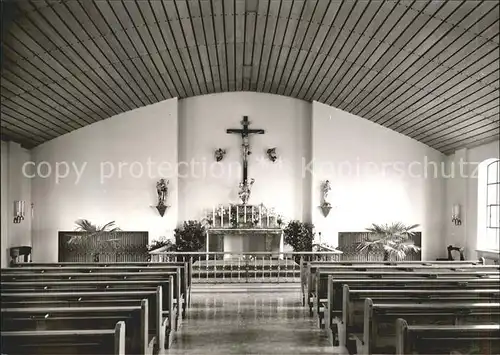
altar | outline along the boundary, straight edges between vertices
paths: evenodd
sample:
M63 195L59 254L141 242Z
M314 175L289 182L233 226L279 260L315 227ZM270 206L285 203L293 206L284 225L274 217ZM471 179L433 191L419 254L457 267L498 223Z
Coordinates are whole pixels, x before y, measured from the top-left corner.
M273 209L267 208L263 205L235 205L231 204L227 206L214 207L212 211L208 211L205 219L208 225L206 233L206 252L225 252L224 258L230 258L237 254L259 252L265 252L279 254L283 254L284 244L281 215L275 213Z

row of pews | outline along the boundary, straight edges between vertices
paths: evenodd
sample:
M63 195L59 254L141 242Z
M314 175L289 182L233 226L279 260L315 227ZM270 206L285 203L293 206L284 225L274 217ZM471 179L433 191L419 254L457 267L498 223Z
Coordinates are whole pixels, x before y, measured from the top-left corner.
M449 354L454 351L458 353L500 354L500 285L498 265L484 265L484 260L479 261L411 262L329 262L314 261L306 264L302 276L303 304L309 307L310 315L316 317L319 327L325 329L333 346L346 347L351 354Z
M20 354L154 354L171 346L174 334L179 328L190 304L191 292L191 264L182 262L154 263L26 263L1 270L1 353L9 355Z

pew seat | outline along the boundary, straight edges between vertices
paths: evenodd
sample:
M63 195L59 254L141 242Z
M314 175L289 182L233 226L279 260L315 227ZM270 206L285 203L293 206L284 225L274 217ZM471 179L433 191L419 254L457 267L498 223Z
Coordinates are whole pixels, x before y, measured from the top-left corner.
M469 269L462 271L439 270L423 271L417 271L411 272L398 270L384 271L334 271L318 269L314 276L315 285L310 292L310 304L312 300L312 309L310 306L310 311L314 314L321 316L318 309L327 297L328 280L331 278L336 279L347 279L351 278L374 280L392 280L398 278L422 280L437 279L472 279L476 278L485 280L492 279L499 281L499 270L479 270Z
M479 302L481 303L500 302L500 290L496 289L440 289L438 285L433 289L383 289L375 290L371 289L351 290L349 285L343 285L343 292L341 316L332 319L331 323L327 322L326 324L330 324L332 329L327 329L328 335L332 343L336 345L335 336L338 335L339 346L346 346L347 338L348 334L359 331L363 328L365 299L368 298L377 303L391 303L408 304L431 303L450 303L463 302L470 303ZM335 311L325 313L325 317L331 318Z
M108 329L118 322L122 321L126 324L125 345L127 354L134 354L149 355L154 352L156 340L155 336L149 332L149 328L155 326L154 320L151 322L148 316L148 300L142 300L139 306L107 307L59 307L37 308L2 308L1 313L2 336L4 331L70 330L103 329Z
M184 300L180 294L180 289L179 284L172 281L172 275L165 275L168 281L162 279L116 280L104 280L100 279L79 281L75 280L19 281L1 281L2 293L37 292L64 292L87 291L101 291L103 292L111 290L115 291L119 290L123 291L128 290L145 290L149 289L154 290L160 285L163 290L163 295L168 298L171 293L172 285L175 287L172 298L176 315L175 314L176 323L175 330L179 328L182 321L182 317L181 308Z
M301 280L303 296L303 306L307 304L312 290L314 292L316 271L320 269L327 271L369 271L384 270L389 271L393 270L408 271L415 271L419 270L426 271L437 270L443 271L447 270L452 271L462 271L470 269L485 271L487 270L496 271L500 270L498 265L485 265L484 257L478 260L462 261L435 261L431 262L415 261L349 261L312 261L306 262L301 259ZM311 309L312 309L312 302L308 302Z
M125 323L122 321L116 322L115 329L87 329L77 330L73 329L57 330L31 330L9 331L2 331L1 336L1 350L2 354L16 355L30 355L34 354L47 355L86 354L121 355L125 355Z
M429 324L423 325L409 325L406 320L399 318L396 324L396 355L421 354L449 354L453 353L470 354L500 354L500 324L484 325L433 325Z
M151 290L133 291L108 291L104 292L98 291L90 292L86 291L82 292L39 292L1 293L2 308L36 308L59 307L107 307L136 305L143 299L147 299L149 305L150 319L155 319L155 323L156 337L159 341L156 345L159 349L170 348L173 340L174 332L176 329L176 311L171 294L164 297L162 289L159 285L155 291Z
M399 317L405 319L413 325L425 325L430 323L434 325L490 324L498 324L498 318L500 315L500 303L445 303L406 304L400 303L374 303L372 299L368 298L365 301L363 329L362 334L358 333L353 334L353 339L356 344L357 354L391 354L395 352L396 325L396 321Z
M13 267L2 269L2 275L26 275L30 278L32 274L71 273L119 273L123 274L128 273L150 273L177 272L179 269L181 282L180 283L181 293L184 299L182 311L184 317L187 308L190 302L192 278L192 267L190 262L176 262L154 263L142 262L120 263L62 263L39 263L17 264Z

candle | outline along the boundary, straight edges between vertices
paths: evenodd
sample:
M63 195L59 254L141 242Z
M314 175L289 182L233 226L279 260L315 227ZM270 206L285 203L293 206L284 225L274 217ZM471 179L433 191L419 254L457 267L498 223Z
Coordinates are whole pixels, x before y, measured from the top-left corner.
M239 207L237 204L236 209L236 223L238 226L239 220Z
M245 204L244 209L244 223L246 223L247 215L247 209Z
M266 214L267 220L267 227L269 227L270 219L269 213L270 213L268 209Z
M230 225L231 223L231 210L232 206L230 203L228 211L228 219Z
M251 216L252 220L251 218L252 224L255 220L254 213L254 206L252 206L251 208L251 212L252 218Z
M259 227L262 227L262 206L259 206Z

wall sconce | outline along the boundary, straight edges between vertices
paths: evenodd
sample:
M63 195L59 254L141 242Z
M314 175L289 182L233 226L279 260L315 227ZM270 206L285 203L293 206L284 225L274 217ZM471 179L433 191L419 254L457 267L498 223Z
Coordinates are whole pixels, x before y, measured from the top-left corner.
M214 153L215 160L218 162L222 161L224 157L226 154L226 150L222 149L223 148L218 148Z
M452 208L452 221L456 227L462 224L460 213L460 206L459 204L455 204Z
M13 222L17 224L20 223L21 223L21 221L25 219L25 201L14 201L14 217Z
M270 161L274 163L277 159L276 147L272 148L267 149L266 153Z

